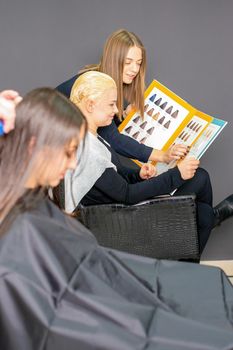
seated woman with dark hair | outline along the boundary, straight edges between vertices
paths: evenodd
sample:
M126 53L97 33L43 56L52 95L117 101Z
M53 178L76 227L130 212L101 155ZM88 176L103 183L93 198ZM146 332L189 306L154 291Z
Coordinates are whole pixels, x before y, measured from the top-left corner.
M221 270L189 264L153 260L112 251L99 247L91 233L75 220L66 215L45 197L44 190L47 186L56 186L63 177L68 168L73 169L76 165L75 155L77 146L85 132L85 122L81 113L71 102L54 90L47 88L41 88L28 93L16 108L16 125L14 130L0 138L0 235L0 349L9 350L46 350L80 349L91 350L146 349L189 349L193 348L206 349L231 348L233 343L232 321L233 295L232 288Z

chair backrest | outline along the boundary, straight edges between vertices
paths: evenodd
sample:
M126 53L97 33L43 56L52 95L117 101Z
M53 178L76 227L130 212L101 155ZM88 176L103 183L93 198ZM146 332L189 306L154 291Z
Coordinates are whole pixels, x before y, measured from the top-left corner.
M53 195L53 199L54 203L58 205L60 209L64 210L65 208L65 195L64 180L61 180L61 181L58 186L54 187L52 190Z
M89 206L87 207L79 206L80 212L81 220L85 226L89 228L96 237L98 241L101 245L126 252L155 258L172 259L199 259L199 248L196 221L196 216L195 195L188 195L186 196L161 196L148 201L142 202L136 205L127 206L122 204L113 204Z

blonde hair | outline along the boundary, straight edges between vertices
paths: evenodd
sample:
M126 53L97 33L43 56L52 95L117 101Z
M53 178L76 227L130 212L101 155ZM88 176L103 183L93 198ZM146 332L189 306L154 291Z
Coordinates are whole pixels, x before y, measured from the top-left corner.
M101 60L99 64L86 66L80 73L90 70L100 71L109 75L116 81L118 96L117 101L118 115L120 120L122 119L123 111L124 99L139 111L142 118L144 114L144 98L145 82L146 60L146 53L145 48L137 35L124 29L119 29L111 34L108 38L105 44ZM123 84L123 70L127 54L130 48L136 46L142 50L142 63L139 72L131 84Z
M89 99L96 100L100 99L105 92L107 90L111 88L117 88L114 80L107 74L95 71L88 71L77 78L72 88L70 96L70 100L75 104L79 106L81 102L85 99Z

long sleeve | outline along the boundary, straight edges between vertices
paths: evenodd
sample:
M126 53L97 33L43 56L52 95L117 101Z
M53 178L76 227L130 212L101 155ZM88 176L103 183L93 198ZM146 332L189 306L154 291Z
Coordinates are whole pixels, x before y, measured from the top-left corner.
M144 145L139 143L135 140L131 138L128 136L124 135L119 132L115 123L116 122L112 122L112 124L104 127L98 128L98 134L109 143L114 150L118 153L124 156L131 158L136 159L143 162L147 162L151 153L152 153L153 149L153 148Z
M87 205L105 203L113 203L115 202L127 204L135 204L141 201L160 195L169 193L184 183L180 175L178 168L174 168L156 177L147 180L134 183L129 183L127 179L113 169L106 169L102 176L97 181L93 187L82 200L82 204ZM132 170L130 176L133 176Z

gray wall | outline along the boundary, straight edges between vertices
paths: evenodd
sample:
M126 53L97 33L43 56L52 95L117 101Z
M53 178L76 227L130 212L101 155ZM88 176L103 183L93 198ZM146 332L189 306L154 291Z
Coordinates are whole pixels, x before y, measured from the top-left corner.
M105 39L110 33L118 28L123 27L138 34L147 48L148 60L147 82L148 84L154 77L199 109L209 114L229 121L229 124L202 159L202 165L210 172L213 185L215 203L233 191L232 182L233 114L233 45L232 41L233 29L233 0L87 0L39 0L0 0L0 88L16 88L23 94L34 87L45 85L55 86L73 75L85 64L98 62Z

